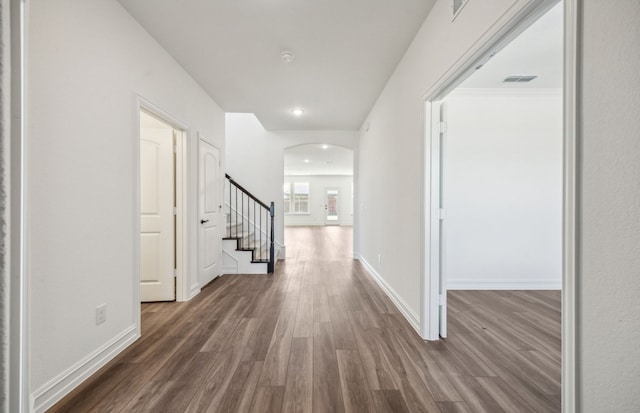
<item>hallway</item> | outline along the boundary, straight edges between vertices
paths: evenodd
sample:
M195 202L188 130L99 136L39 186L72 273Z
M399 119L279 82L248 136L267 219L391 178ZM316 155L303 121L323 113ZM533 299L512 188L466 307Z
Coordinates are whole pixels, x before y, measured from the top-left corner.
M189 303L150 303L142 306L142 338L49 411L54 412L262 412L299 411L332 412L560 412L560 293L556 291L455 291L449 293L449 339L438 342L423 342L358 262L352 259L351 227L299 227L286 229L287 259L277 264L274 276L230 275L216 279Z

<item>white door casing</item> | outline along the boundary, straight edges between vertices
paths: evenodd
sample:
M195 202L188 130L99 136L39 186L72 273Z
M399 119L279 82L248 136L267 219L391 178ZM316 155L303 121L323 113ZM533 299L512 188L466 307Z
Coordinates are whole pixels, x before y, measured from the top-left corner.
M175 172L173 151L174 143L174 131L170 129L159 129L141 128L140 152L140 300L144 302L153 301L175 301L175 221L174 208Z
M220 195L221 187L220 155L218 149L201 138L199 144L199 191L198 195L199 211L198 223L199 227L199 243L198 247L199 273L199 282L202 287L219 275L222 250L220 221L221 217L221 200Z
M447 287L445 261L446 231L446 211L445 204L446 200L444 196L445 156L446 145L447 123L446 115L447 111L446 103L441 102L440 107L439 153L439 192L438 196L439 204L439 252L438 257L439 283L438 296L439 308L439 335L443 338L447 338Z

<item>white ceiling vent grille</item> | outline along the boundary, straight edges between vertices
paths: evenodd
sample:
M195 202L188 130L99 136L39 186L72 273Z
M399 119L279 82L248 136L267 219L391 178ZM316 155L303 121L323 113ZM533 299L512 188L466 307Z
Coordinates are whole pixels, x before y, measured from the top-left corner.
M520 83L529 82L538 77L536 76L509 76L503 80L503 83Z

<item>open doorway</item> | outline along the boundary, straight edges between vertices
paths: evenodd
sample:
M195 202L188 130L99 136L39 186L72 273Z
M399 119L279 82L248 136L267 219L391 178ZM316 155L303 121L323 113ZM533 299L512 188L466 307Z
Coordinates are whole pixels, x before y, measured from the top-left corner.
M324 144L305 144L286 149L284 153L284 185L283 190L285 222L285 227L304 226L336 226L351 227L353 223L352 193L353 189L353 151L339 146Z
M430 309L427 329L429 338L447 337L447 303L450 290L501 291L492 297L500 299L511 291L556 291L532 300L548 300L558 307L557 321L559 325L560 289L562 284L563 136L562 78L563 74L563 7L560 3L552 8L534 13L507 39L500 41L475 68L471 76L454 81L427 100L431 125L429 185L431 197L429 281ZM480 303L467 293L470 308Z
M170 121L146 105L140 105L139 114L139 235L139 302L179 301L184 294L185 262L185 226L183 221L186 209L185 186L185 134L184 129Z

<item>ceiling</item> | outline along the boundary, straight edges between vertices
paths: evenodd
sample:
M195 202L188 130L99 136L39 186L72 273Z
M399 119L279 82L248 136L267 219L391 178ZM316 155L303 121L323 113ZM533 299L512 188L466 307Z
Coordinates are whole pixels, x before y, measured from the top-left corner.
M436 0L188 0L118 0L129 12L190 74L225 111L255 113L265 128L271 130L357 130L429 12ZM284 63L280 56L285 49L296 54L292 63ZM306 112L297 118L290 112L293 107L302 107Z
M332 145L310 144L293 147L284 151L284 175L353 175L353 152L352 150Z
M562 88L563 76L563 6L561 1L494 56L460 85L459 88L495 88L554 89ZM538 77L530 82L524 83L502 83L506 77L515 75L534 75Z

